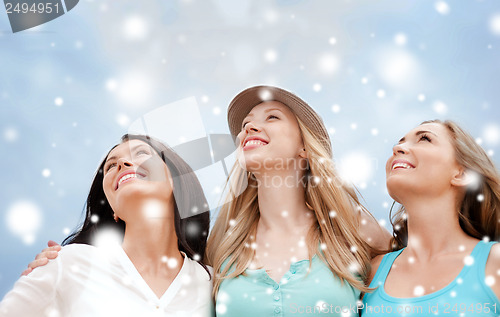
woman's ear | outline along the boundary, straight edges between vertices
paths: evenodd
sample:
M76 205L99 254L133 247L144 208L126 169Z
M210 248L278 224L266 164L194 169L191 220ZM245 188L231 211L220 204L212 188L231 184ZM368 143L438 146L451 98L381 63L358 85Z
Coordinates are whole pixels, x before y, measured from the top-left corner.
M306 158L307 160L308 156L308 155L305 149L306 148L302 148L299 153L299 156L302 158Z
M479 176L476 172L463 168L459 168L453 177L451 181L452 186L463 187L465 186L470 187L476 187L479 183Z

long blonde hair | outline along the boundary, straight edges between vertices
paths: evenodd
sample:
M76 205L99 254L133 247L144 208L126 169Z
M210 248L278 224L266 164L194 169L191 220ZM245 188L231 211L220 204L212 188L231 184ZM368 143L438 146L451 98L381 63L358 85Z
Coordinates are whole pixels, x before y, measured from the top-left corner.
M346 281L354 287L362 291L370 290L365 286L365 280L369 270L370 254L373 250L359 235L360 214L367 211L360 203L354 188L346 186L337 176L332 159L322 142L315 137L311 131L301 120L297 118L305 149L308 155L308 167L305 189L306 203L313 209L316 220L309 232L307 239L310 261L314 253L327 264L332 272L340 278L342 282ZM220 285L224 279L233 278L243 274L250 265L256 251L251 247L255 240L257 226L260 215L259 213L256 180L248 175L236 162L226 185L239 187L248 185L241 195L237 196L230 191L226 198L226 202L221 209L208 240L207 249L208 262L214 267L215 276L213 294L215 299Z
M438 123L443 125L449 132L455 151L456 162L467 170L478 175L478 184L467 189L458 211L459 217L459 223L463 231L470 236L479 239L487 238L494 240L500 240L500 176L498 171L489 157L482 147L477 144L472 136L461 128L457 123L450 121L431 120L422 122L421 124L432 123ZM393 226L393 238L391 243L394 250L399 249L406 246L408 238L407 218L404 206L400 206L399 210L391 218L391 222Z

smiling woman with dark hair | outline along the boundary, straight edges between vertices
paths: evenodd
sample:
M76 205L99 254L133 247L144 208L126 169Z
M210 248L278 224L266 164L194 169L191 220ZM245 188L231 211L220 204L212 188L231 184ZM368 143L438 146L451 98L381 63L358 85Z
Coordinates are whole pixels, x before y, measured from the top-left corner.
M81 228L67 238L57 259L21 278L0 304L0 315L5 316L38 316L47 314L61 316L142 316L151 313L162 316L209 316L211 312L211 277L207 266L202 262L209 228L209 217L208 206L200 184L193 171L177 154L161 143L147 136L125 135L120 144L112 148L99 167L94 179L87 199L85 220ZM121 244L101 248L93 246L109 231L123 239Z

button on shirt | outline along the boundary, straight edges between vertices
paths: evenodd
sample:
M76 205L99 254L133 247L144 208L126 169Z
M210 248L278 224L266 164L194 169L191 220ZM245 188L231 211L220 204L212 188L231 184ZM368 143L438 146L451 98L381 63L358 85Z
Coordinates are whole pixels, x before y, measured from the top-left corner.
M300 315L311 316L355 316L357 312L357 302L361 293L347 282L341 283L340 279L332 273L328 266L319 258L315 254L309 267L309 260L302 260L291 264L290 269L277 284L263 269L254 270L246 269L245 274L231 279L226 279L221 283L216 301L216 310L217 316L251 317L258 316L296 316Z

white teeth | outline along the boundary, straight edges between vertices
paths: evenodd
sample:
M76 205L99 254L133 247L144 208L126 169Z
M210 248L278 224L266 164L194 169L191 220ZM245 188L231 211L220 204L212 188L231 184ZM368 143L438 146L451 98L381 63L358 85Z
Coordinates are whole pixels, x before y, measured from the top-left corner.
M393 165L392 169L401 168L408 169L412 168L409 164L405 163L397 163Z
M123 182L129 179L133 178L137 178L137 174L127 174L125 175L121 178L120 179L118 183L119 186L122 182Z
M255 140L250 140L245 143L245 146L250 145L265 145L266 143L259 140L257 140L253 139Z

